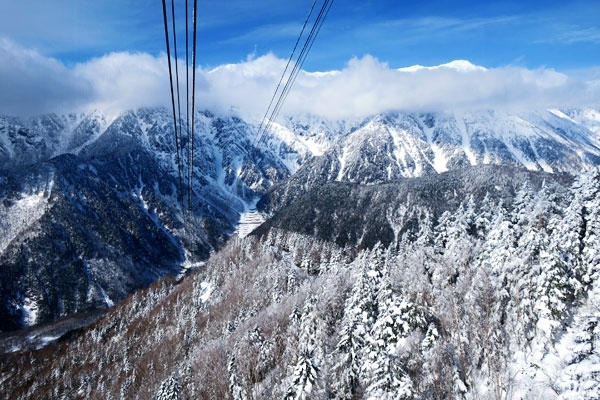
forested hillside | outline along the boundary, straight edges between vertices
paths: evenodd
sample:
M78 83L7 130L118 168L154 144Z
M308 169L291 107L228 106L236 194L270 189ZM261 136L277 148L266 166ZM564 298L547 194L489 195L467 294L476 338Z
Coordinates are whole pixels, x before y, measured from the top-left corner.
M596 169L579 175L572 183L544 182L536 186L523 181L512 195L500 201L488 195L477 201L467 194L457 206L440 212L424 206L417 222L385 246L377 244L360 249L354 244L341 245L274 227L260 236L231 240L224 249L213 255L204 268L179 281L164 279L130 297L89 328L74 332L44 350L4 355L0 364L2 392L8 398L143 398L270 399L274 398L349 399L545 398L598 399L600 366L600 291L597 286L600 272L600 171Z

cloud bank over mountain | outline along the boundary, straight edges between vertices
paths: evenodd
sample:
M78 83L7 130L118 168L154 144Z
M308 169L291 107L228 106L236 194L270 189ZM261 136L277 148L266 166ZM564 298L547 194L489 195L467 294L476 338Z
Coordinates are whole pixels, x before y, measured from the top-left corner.
M72 71L55 59L44 57L36 51L22 48L7 40L0 38L0 114L38 114L73 108L79 104L89 104L95 101L93 87L90 81L77 79Z
M396 69L368 55L350 60L342 70L322 72L301 72L280 114L310 113L328 118L355 118L387 111L437 111L463 109L534 109L558 107L597 107L600 103L600 81L597 73L587 70L568 75L550 68L528 69L514 66L486 69L461 60L434 67L415 66ZM34 115L51 112L68 112L95 108L110 114L142 106L171 105L166 55L154 56L144 53L113 53L69 67L32 49L23 48L5 38L0 41L0 114ZM263 56L209 69L201 67L197 69L197 108L219 112L234 111L245 117L263 117L287 61L268 54ZM185 94L185 64L179 63L182 99Z

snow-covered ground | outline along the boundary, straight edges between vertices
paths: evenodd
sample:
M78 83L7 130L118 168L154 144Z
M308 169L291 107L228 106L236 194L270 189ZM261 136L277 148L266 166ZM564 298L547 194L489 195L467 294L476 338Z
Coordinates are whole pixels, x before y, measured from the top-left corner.
M247 236L255 229L262 224L265 220L264 216L253 207L248 209L243 213L241 214L239 222L235 232L236 235L242 238Z
M16 201L8 210L0 204L0 253L2 253L14 238L20 235L32 224L45 214L48 197L42 192L22 197L22 198Z

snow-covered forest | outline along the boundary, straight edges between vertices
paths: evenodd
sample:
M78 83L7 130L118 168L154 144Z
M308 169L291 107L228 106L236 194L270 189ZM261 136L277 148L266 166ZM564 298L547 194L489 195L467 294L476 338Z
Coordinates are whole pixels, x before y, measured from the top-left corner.
M199 270L178 281L166 277L129 297L90 327L79 330L40 351L5 355L0 361L0 383L7 398L174 399L328 399L535 399L597 399L600 392L600 287L600 170L594 169L581 174L568 186L546 182L538 189L524 182L509 200L465 198L457 208L438 213L425 209L420 211L419 223L404 231L389 246L377 245L365 248L319 240L310 236L274 228L260 236L232 239Z

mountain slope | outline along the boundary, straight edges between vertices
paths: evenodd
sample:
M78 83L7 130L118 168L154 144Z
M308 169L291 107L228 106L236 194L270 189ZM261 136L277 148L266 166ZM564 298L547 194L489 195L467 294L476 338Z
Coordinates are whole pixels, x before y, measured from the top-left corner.
M108 312L102 320L41 351L7 355L0 359L3 389L12 397L31 398L68 396L82 398L140 397L231 398L246 396L259 399L284 398L474 398L596 398L598 391L597 371L600 366L596 348L600 345L598 295L600 249L597 237L600 226L600 170L582 174L566 186L523 186L499 205L475 204L466 198L452 211L443 212L437 222L424 218L411 237L402 238L394 249L381 246L360 250L350 246L343 247L308 236L273 230L263 238L234 239L210 259L204 269L178 283L165 279L140 292Z
M220 118L209 113L199 114L195 140L194 169L190 186L187 177L187 151L176 155L172 123L165 109L141 109L120 116L110 123L97 113L76 117L51 116L27 121L6 118L3 133L5 172L1 173L0 240L1 287L0 294L1 331L51 321L60 316L108 306L166 274L178 274L185 268L207 258L211 252L220 247L234 230L241 214L273 183L286 177L298 154L288 150L283 142L276 147L283 156L253 145L253 131L245 122L232 117ZM182 166L183 180L178 178L178 163ZM187 201L190 188L193 193L191 206ZM182 212L181 198L186 200L186 212Z
M467 198L479 207L482 203L493 204L505 204L523 187L537 188L554 186L561 187L571 183L571 176L536 172L507 166L482 165L418 178L407 178L376 185L362 185L344 182L333 182L303 177L307 170L301 170L286 183L276 187L261 199L258 206L272 216L253 233L263 236L271 229L277 228L309 235L334 242L341 246L347 245L372 248L377 242L387 246L396 243L412 229L416 229L423 219L430 218L435 222L445 211L454 212Z
M72 114L61 116L53 114L24 120L12 117L0 116L0 170L9 170L47 160L61 154L75 151L89 141L91 141L102 133L108 125L107 118L97 111L85 114Z
M184 258L180 243L159 221L155 211L147 210L130 195L121 195L97 173L96 167L70 155L63 155L26 173L10 175L11 194L5 197L5 202L21 197L23 193L30 192L30 196L16 201L23 202L38 202L32 208L39 214L32 219L26 208L17 213L10 207L4 209L8 223L19 228L4 244L0 257L2 281L1 286L1 330L14 329L26 325L50 321L58 316L109 306L167 273L177 273ZM24 226L20 218L30 218Z
M384 114L358 121L326 121L310 115L286 118L263 138L256 138L256 125L232 116L219 116L203 111L196 118L192 175L188 181L191 144L184 121L179 142L183 150L177 155L171 116L165 109L145 108L124 113L111 121L98 112L62 116L52 115L24 120L7 117L0 118L0 253L4 323L0 331L48 321L69 313L107 306L164 274L176 274L206 258L223 245L246 214L267 191L270 195L258 203L273 219L264 227L277 227L315 235L342 244L372 247L378 240L386 244L396 241L403 227L420 214L399 214L398 208L419 185L430 186L431 207L446 203L450 211L465 192L459 186L478 181L493 197L500 187L500 192L515 190L518 186L496 181L493 173L461 173L473 165L497 165L571 175L599 162L598 113L591 110L544 111L520 116L496 112L478 113ZM46 288L49 279L60 283L67 274L69 293ZM431 179L415 183L404 178L423 176ZM36 279L37 271L46 271L47 279ZM351 185L371 185L385 183L380 189ZM357 203L369 212L355 213Z
M375 116L367 119L331 143L321 160L315 160L312 175L324 176L327 181L341 181L357 183L379 183L406 177L424 176L474 165L505 165L547 172L577 174L585 165L597 165L600 161L600 137L593 129L600 119L593 119L599 116L591 110L580 112L590 118L580 118L578 122L557 110L520 115L500 112L410 114L394 113Z

